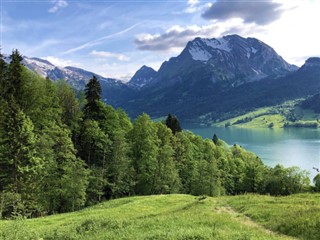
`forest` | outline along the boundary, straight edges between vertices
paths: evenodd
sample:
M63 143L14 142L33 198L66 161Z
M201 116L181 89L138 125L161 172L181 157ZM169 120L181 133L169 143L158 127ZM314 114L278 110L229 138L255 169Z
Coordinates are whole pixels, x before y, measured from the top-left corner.
M28 217L35 217L77 210L103 201L127 196L180 193L215 196L254 193L276 195L287 195L305 191L320 190L320 174L315 177L315 187L311 187L308 173L296 167L286 168L280 165L273 167L266 166L259 157L238 145L229 146L215 135L210 139L204 139L180 128L179 122L175 116L169 114L165 122L153 122L147 114L142 114L132 121L122 109L115 109L102 101L100 84L95 75L90 79L84 91L79 93L70 88L63 80L54 82L49 79L44 79L24 67L21 63L22 58L18 50L13 50L9 64L0 58L0 218L9 218L19 214Z

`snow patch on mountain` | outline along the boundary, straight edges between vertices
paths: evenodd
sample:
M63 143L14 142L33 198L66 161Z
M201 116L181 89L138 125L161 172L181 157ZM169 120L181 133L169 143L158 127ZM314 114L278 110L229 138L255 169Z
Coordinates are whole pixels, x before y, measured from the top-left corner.
M189 48L189 52L194 60L204 61L208 61L212 56L209 52L203 49L196 47L194 47L190 49Z
M38 74L43 77L47 77L48 76L47 72L50 71L52 71L55 67L54 65L49 62L48 61L36 58L30 58L24 57L22 63L26 66L34 71Z
M203 42L208 46L214 49L217 49L229 52L231 51L231 48L229 46L229 41L223 38L217 39L213 38L215 39L203 39Z
M231 48L230 48L228 39L222 38L218 39L212 38L214 39L205 39L197 38L197 40L192 42L190 47L189 48L189 52L194 60L203 61L205 62L212 58L213 54L218 54L222 53L219 51L231 52ZM216 50L219 50L218 53L213 52Z

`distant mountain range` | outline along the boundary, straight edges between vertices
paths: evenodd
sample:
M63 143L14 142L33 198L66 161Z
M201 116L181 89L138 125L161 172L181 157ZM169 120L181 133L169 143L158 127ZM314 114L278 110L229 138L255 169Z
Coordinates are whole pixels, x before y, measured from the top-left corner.
M73 87L77 89L83 89L88 80L95 74L98 78L102 86L103 96L104 101L116 107L122 107L133 117L145 111L153 117L162 117L171 112L184 121L211 122L242 114L255 108L277 104L287 100L309 96L320 92L320 58L309 58L301 68L288 63L269 46L258 39L252 38L243 38L237 35L229 35L218 39L196 38L188 43L181 54L164 62L158 71L146 66L141 67L127 84L115 79L106 78L85 70L73 67L58 67L43 59L24 57L23 64L43 77L48 77L53 80L64 79Z

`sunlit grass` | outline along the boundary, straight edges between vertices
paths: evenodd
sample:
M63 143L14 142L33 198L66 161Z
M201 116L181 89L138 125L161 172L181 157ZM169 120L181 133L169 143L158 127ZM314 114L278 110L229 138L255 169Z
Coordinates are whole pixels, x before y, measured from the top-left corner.
M249 195L230 197L225 199L234 209L248 216L265 227L274 231L297 237L300 239L311 240L320 240L320 194L298 194L285 197L277 197L253 195Z
M295 239L267 230L273 228L280 232L270 221L270 227L267 220L262 221L262 217L256 217L267 212L266 208L277 210L277 201L286 201L284 197L279 200L270 197L247 195L248 196L215 198L207 197L198 197L187 195L159 195L153 196L124 198L106 202L77 212L50 216L31 220L0 221L1 239L53 239L57 240L62 239L223 239L262 239ZM256 223L242 213L248 214L251 206L255 206L253 202L261 203L261 208L251 208L254 213L252 218L263 224L265 228ZM294 201L288 197L288 207L298 207L293 205ZM279 212L267 215L277 219ZM297 205L302 209L305 205L305 201ZM239 210L239 212L235 211L230 205Z

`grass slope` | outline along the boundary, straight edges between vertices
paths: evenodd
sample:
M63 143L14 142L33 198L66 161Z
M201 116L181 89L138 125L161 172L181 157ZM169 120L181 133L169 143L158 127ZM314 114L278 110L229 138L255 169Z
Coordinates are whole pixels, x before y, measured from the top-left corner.
M319 230L320 195L305 194L277 198L265 196L248 195L232 197L204 198L187 195L163 195L125 198L110 201L73 213L63 214L28 220L0 221L0 239L56 239L171 239L231 239L261 240L284 239L297 239L279 233L285 233L305 239L320 239Z
M245 114L216 123L212 125L220 127L227 125L248 128L283 128L285 124L286 124L292 127L297 127L298 125L308 127L313 126L311 127L320 126L318 119L320 119L320 114L313 111L309 109L303 109L299 106L300 100L294 101L288 101L280 105L269 107L260 108L254 111L249 112Z

